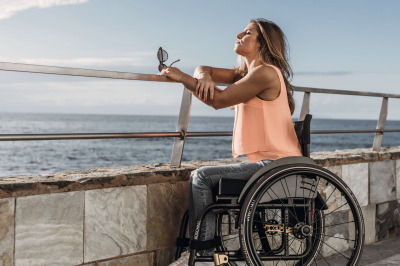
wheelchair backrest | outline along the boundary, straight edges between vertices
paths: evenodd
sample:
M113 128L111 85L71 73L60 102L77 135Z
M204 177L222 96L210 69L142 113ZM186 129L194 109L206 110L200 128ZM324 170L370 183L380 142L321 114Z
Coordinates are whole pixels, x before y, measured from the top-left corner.
M301 147L303 156L308 157L310 157L310 125L312 117L312 115L308 114L307 114L304 119L305 120L301 121L294 122L294 126L295 130L299 143Z

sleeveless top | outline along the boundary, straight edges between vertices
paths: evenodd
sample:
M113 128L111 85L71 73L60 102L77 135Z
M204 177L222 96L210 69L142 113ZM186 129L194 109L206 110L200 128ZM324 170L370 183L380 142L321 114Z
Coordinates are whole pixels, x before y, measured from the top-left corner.
M281 71L276 67L272 65L268 65L276 70L281 84L280 93L277 99L271 101L263 100L256 96L246 102L235 105L235 120L232 145L232 152L234 159L242 154L246 154L250 162L257 162L263 160L274 160L290 156L302 156L301 148L298 141L294 128L288 103L286 88Z

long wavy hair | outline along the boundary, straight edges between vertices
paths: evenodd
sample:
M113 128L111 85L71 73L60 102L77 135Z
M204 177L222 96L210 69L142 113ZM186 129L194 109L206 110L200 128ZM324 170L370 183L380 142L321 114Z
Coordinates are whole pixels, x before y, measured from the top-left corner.
M293 114L295 107L295 103L293 97L293 88L289 81L291 80L293 73L288 61L289 47L286 37L281 29L274 22L261 18L257 19L251 19L249 23L253 23L259 27L257 27L258 35L257 39L260 44L259 58L262 64L268 64L273 65L280 69L286 86L288 102L291 114ZM248 68L241 55L239 55L237 61L238 66L236 69L234 82L238 81L248 73Z

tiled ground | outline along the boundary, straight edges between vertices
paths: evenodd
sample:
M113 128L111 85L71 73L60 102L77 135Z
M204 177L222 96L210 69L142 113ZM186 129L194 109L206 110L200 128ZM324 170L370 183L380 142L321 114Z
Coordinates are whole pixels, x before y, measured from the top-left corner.
M381 241L377 243L371 245L365 246L363 251L361 260L358 266L372 266L395 265L400 265L400 237L396 237L388 240ZM340 260L339 255L328 258L327 263L319 261L317 265L320 266L326 265L333 266L343 266L343 262Z

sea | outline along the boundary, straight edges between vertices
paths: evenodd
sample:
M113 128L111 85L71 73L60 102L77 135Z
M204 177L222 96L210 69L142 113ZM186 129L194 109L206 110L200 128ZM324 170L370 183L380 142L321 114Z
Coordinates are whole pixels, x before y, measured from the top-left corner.
M60 172L66 172L101 167L127 166L141 164L170 162L174 138L169 138L113 139L79 140L29 141L14 141L0 142L0 177L20 175L48 174ZM134 132L175 132L178 116L103 115L81 114L54 114L0 113L0 134L41 134L64 133L111 133ZM222 158L232 158L232 137L194 137L186 139L182 161L217 159ZM311 152L320 151L330 151L359 148L371 148L375 133L365 133L363 134L345 134L311 135ZM314 119L311 124L311 130L339 130L362 129L375 129L377 120ZM189 121L188 132L201 131L233 131L234 117L208 117L192 116ZM382 146L400 146L400 133L384 133ZM400 129L400 121L387 121L386 129Z

